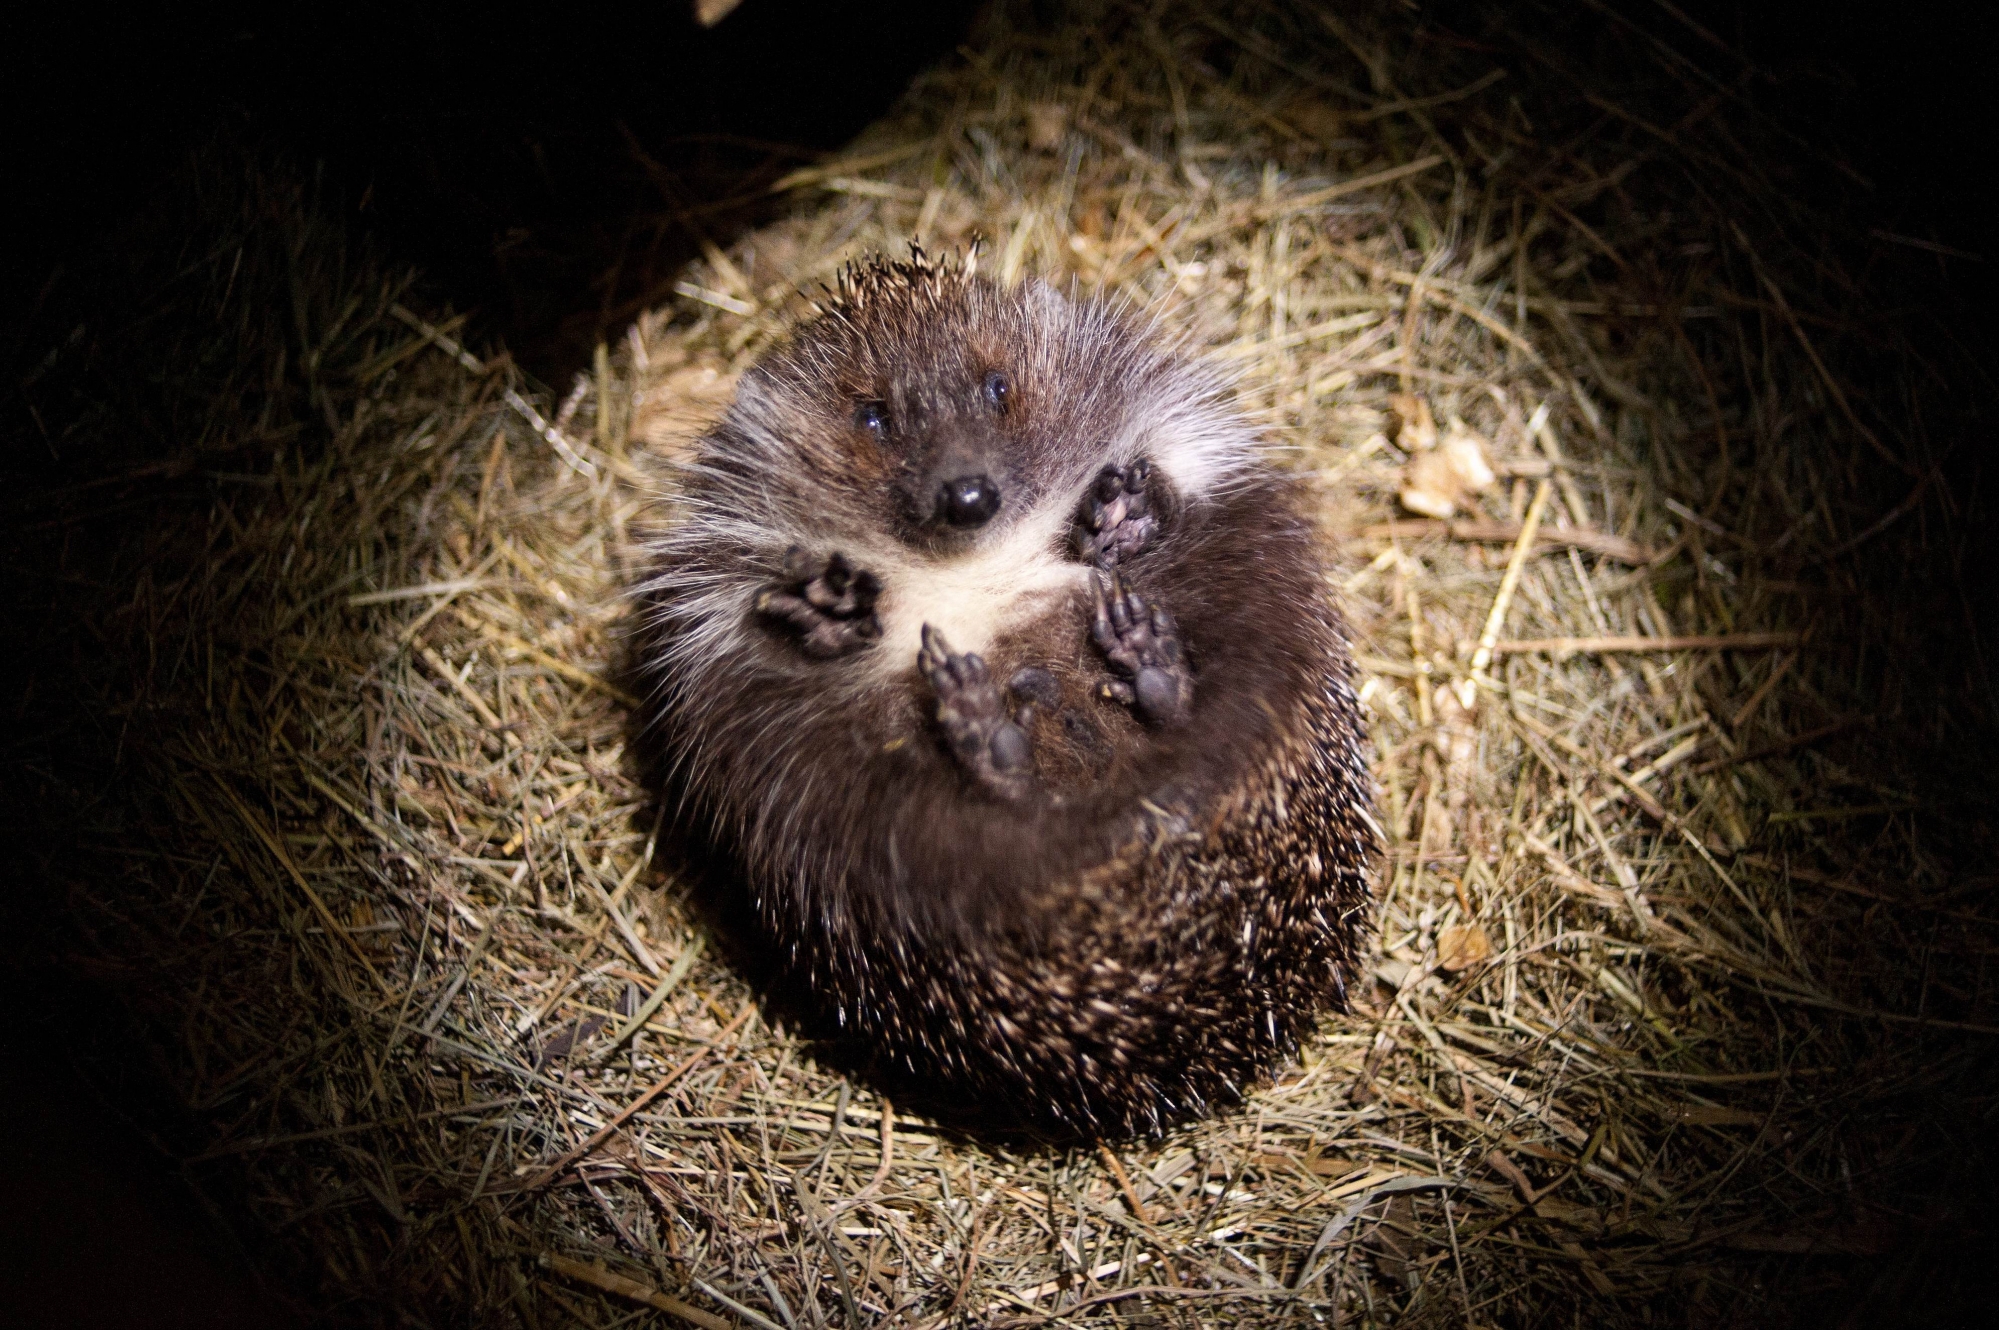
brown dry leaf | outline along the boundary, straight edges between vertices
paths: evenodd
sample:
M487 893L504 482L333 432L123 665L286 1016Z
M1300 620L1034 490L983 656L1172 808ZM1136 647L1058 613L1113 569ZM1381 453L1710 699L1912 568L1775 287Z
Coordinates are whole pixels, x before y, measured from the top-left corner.
M1404 507L1420 515L1438 518L1450 518L1457 510L1458 494L1449 462L1435 452L1417 454L1405 468L1398 496Z
M1413 453L1428 451L1437 445L1438 435L1432 411L1426 399L1410 394L1392 394L1388 400L1392 414L1387 431L1390 440L1406 451Z
M1346 1177L1355 1172L1359 1166L1351 1159L1343 1156L1330 1154L1310 1157L1304 1163L1304 1167L1315 1176L1337 1179Z
M1496 480L1484 439L1454 419L1446 437L1430 451L1417 451L1405 467L1399 497L1405 508L1426 516L1447 519L1469 503L1470 496L1490 488ZM1403 436L1420 435L1421 431L1405 427ZM1434 424L1429 427L1434 438ZM1427 407L1423 423L1427 423Z
M1438 936L1438 949L1439 965L1448 972L1457 973L1489 960L1493 953L1491 942L1482 928L1476 924L1447 926Z
M1453 420L1439 449L1440 453L1449 458L1461 482L1469 492L1484 492L1495 483L1496 475L1489 458L1489 447L1484 439L1459 421Z

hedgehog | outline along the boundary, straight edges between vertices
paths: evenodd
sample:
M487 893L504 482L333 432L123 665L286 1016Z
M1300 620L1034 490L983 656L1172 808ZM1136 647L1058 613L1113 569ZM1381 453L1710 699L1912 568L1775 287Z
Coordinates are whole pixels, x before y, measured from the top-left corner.
M887 1083L1035 1132L1100 1139L1148 1133L1236 1102L1349 996L1369 922L1369 871L1380 841L1345 628L1328 591L1325 554L1296 479L1273 465L1258 431L1232 406L1228 380L1150 318L1031 279L1007 287L977 273L976 257L933 258L914 245L907 262L878 257L847 268L797 329L744 373L728 411L678 467L637 600L643 726L669 810L739 892L777 974Z

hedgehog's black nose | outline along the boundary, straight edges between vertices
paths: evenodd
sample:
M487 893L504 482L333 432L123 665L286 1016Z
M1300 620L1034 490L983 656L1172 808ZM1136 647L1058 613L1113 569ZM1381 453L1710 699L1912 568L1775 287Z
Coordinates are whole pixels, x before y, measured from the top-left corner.
M941 485L938 502L938 512L944 521L955 527L975 527L983 525L992 518L1001 506L1001 494L998 486L985 473L948 480Z

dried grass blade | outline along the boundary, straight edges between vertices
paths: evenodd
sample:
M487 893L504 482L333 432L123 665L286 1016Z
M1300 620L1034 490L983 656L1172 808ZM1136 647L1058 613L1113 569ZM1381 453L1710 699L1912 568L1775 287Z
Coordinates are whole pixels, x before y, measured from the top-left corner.
M1543 479L1538 484L1480 637L1471 665L1472 677L1483 680L1492 660L1498 635L1501 630L1551 492L1549 481Z
M320 918L327 931L340 939L383 994L392 999L398 995L376 970L366 954L345 927L333 914L270 829L248 806L224 778L215 774L214 782L243 823L277 860Z
M729 1322L639 1282L611 1272L600 1262L586 1263L552 1253L542 1253L539 1258L541 1267L609 1293L653 1307L705 1330L731 1330Z
M580 1160L588 1156L629 1120L701 1063L741 1027L757 1011L754 1002L746 1002L742 1011L720 1031L710 1045L699 1050L649 1087L583 1143L565 1154L530 1181L510 1190L520 1192L538 1191Z
M659 983L625 1025L616 1032L597 1059L600 1063L607 1060L653 1018L668 997L692 969L705 947L705 937L697 933L682 949Z

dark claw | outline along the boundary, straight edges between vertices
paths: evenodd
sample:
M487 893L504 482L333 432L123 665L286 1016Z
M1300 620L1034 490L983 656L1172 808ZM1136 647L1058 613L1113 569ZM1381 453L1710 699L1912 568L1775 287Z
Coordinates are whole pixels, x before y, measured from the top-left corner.
M940 662L948 658L948 646L940 633L932 626L926 623L922 627L920 637L919 666L926 674L936 667L932 662Z
M761 592L755 603L756 613L794 632L805 654L820 658L839 656L868 645L880 637L881 631L875 608L882 587L876 575L854 568L839 552L819 558L796 546L785 553L782 582Z

